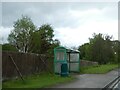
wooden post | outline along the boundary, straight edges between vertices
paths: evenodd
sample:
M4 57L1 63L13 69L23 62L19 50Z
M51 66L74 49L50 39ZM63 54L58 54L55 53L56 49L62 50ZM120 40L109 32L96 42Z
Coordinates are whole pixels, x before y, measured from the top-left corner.
M49 68L41 57L42 56L38 56L40 57L40 59L46 67L47 70L52 74L51 70L49 70Z
M10 54L9 56L10 58L15 67L17 72L18 72L19 75L22 80L23 82L24 80L20 71L18 67L15 62L11 56Z

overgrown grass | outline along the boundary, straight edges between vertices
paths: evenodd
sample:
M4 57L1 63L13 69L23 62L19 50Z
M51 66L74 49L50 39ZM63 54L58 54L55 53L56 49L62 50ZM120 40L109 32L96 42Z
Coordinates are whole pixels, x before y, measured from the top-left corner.
M108 64L104 65L99 65L95 66L81 67L80 69L80 73L83 74L103 74L108 72L116 68L118 68L118 64Z
M62 77L58 75L54 75L53 73L53 75L49 74L41 74L43 75L39 74L41 75L33 75L28 77L24 77L25 81L24 83L23 81L19 79L15 80L11 80L6 82L4 82L2 87L5 88L42 88L57 84L58 83L60 83L70 81L74 79L74 78L70 76L66 77Z

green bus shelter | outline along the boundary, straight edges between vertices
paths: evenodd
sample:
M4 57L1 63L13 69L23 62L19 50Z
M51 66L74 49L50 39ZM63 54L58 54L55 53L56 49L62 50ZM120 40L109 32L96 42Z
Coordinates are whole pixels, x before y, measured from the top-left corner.
M80 54L78 53L81 53L77 50L66 49L65 47L57 47L55 48L54 49L54 72L57 74L61 74L61 66L63 63L67 63L68 72L70 73L71 72L79 72L80 70Z

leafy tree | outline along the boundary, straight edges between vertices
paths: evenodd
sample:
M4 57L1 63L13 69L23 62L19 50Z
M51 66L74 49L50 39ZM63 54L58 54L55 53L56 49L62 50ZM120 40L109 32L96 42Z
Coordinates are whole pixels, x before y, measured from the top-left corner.
M56 40L53 40L53 42L50 47L50 49L48 49L47 53L51 55L55 54L53 52L54 48L60 46L60 41L58 39L54 39Z
M53 28L48 24L44 24L46 25L42 25L39 29L41 37L41 46L40 50L41 48L41 53L46 53L47 51L50 47L50 46L53 42L53 35L54 37L53 32Z
M118 49L116 54L117 58L116 62L117 60L117 64L118 62L120 66L120 41L118 41Z
M78 47L80 48L78 49L80 52L80 59L89 60L88 58L88 54L87 54L89 50L88 51L89 47L89 43L86 43L84 44Z
M96 61L100 64L105 64L112 61L114 59L114 55L111 45L111 38L113 37L107 36L109 35L103 36L103 35L99 33L98 35L94 34L93 38L90 39L90 54L89 52L90 56L90 60L95 61Z
M105 43L104 46L104 51L105 49L104 55L106 55L106 63L109 62L110 62L110 63L114 61L115 57L114 50L112 47L113 47L112 44L112 40L111 42L112 36L106 35L104 38Z
M48 49L54 49L52 48L59 44L59 41L57 40L53 40L54 35L53 32L54 32L52 27L50 26L52 25L46 24L45 24L43 25L35 32L34 32L32 40L32 43L34 47L32 48L34 48L33 52L35 53L39 53L42 54L50 52L51 50Z
M30 18L26 16L22 16L22 18L17 20L14 24L13 26L14 28L12 32L10 34L8 38L9 43L13 45L21 52L25 52L26 53L30 51L31 50L30 46L31 48L31 42L30 44L31 39L31 35L35 30L35 26Z
M18 51L15 46L8 44L3 44L2 47L2 51Z
M2 51L2 44L0 44L0 51Z
M31 43L30 41L31 45L31 49L32 48L31 52L34 53L39 53L39 55L41 51L40 47L41 49L41 36L39 31L34 31L36 32L32 33L31 38Z
M80 46L79 49L81 53L81 59L84 59L98 62L100 64L104 64L112 62L114 62L115 56L114 52L115 54L115 52L113 48L114 48L114 47L111 40L112 38L112 37L108 35L104 35L100 33L98 34L96 34L94 33L92 38L89 38L89 43L85 43L85 44ZM117 46L116 47L118 50Z
M48 24L44 24L37 29L39 30L36 30L36 28L32 21L29 17L25 16L22 16L22 18L17 20L14 24L13 28L14 26L14 28L12 32L10 34L8 38L8 40L10 44L15 46L20 52L23 52L28 53L26 52L37 53L41 54L52 53L53 55L53 51L54 47L58 46L60 44L59 40L53 40L54 35L53 32L54 32L52 26Z
M114 51L114 56L115 54L114 58L115 56L114 63L118 63L120 60L120 41L116 40L114 41L112 41L112 47Z

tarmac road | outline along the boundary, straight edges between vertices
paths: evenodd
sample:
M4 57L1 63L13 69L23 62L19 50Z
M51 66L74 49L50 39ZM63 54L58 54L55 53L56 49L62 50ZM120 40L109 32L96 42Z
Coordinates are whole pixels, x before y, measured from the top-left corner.
M116 77L118 76L118 69L114 70L109 72L110 73L104 74L87 74L77 75L75 76L76 78L77 79L72 82L67 83L65 84L66 83L62 84L59 84L53 87L50 88L102 88Z

